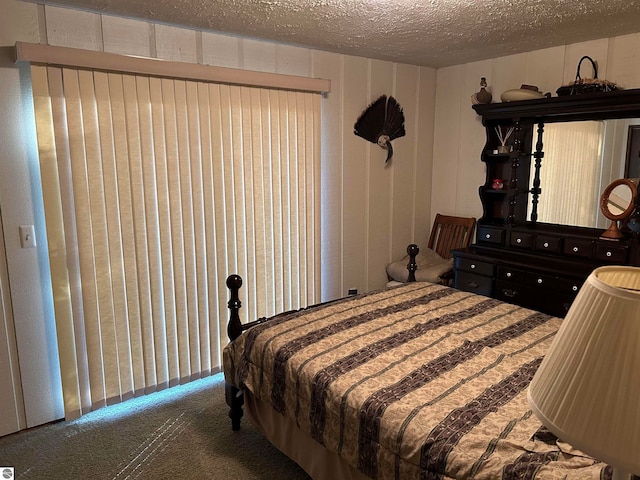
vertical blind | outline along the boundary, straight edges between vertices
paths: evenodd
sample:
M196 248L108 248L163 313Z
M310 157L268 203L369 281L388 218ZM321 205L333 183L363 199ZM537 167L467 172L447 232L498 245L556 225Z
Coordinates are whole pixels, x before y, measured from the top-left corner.
M603 121L586 121L584 122L552 123L544 125L544 158L540 172L540 182L542 189L538 206L538 221L550 223L576 225L595 225L598 212L598 202L602 171L601 161L603 144ZM534 174L534 166L532 161L531 179Z
M92 409L214 373L220 370L222 348L226 344L227 303L226 276L238 272L245 280L242 296L244 321L315 303L319 295L319 219L320 94L59 67L32 65L32 80L64 394L66 418L75 418Z

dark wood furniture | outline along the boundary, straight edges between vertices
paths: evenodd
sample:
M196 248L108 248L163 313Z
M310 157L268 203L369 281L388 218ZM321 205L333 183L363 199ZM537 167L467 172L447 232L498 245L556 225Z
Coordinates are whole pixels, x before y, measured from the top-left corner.
M435 218L428 243L428 247L437 252L442 258L449 259L453 257L453 250L469 246L474 236L476 224L476 219L473 217L462 217L443 215L438 213ZM440 275L442 284L451 286L453 282L453 270Z
M486 166L486 183L478 188L484 215L478 220L476 243L467 248L454 251L454 286L462 290L471 291L559 316L564 316L583 282L593 269L603 264L621 264L640 265L639 239L628 231L622 239L600 239L604 229L542 223L538 222L537 207L544 185L540 184L540 171L544 166L544 128L546 123L627 118L640 118L640 89L511 102L473 105L474 110L481 115L487 138L481 157ZM497 153L500 143L496 129L501 128L503 132L512 127L511 152ZM494 186L495 178L501 180L502 188Z

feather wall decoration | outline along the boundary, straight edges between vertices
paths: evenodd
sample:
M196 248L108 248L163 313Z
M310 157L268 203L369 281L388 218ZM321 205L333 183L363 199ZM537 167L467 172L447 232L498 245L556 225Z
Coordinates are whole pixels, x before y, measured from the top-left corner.
M354 131L355 135L359 136L373 143L377 143L381 148L387 149L387 154L386 163L393 157L393 149L390 141L405 135L404 118L403 110L394 97L383 95L366 108L357 120L354 126Z

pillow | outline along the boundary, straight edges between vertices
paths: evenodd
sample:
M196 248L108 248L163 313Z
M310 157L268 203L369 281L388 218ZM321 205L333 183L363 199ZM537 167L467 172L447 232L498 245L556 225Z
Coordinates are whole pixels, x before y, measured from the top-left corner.
M427 248L419 252L416 257L417 269L415 273L416 281L423 282L440 283L440 276L452 270L453 266L453 259L444 259L436 252L431 249ZM401 260L387 265L386 270L389 277L396 281L403 282L407 282L409 273L407 267L409 260L408 255Z

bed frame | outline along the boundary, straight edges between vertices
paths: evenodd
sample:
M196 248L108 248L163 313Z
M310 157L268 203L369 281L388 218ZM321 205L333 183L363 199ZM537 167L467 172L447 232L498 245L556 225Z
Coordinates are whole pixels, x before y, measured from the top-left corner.
M236 274L231 274L226 281L226 285L230 292L230 298L228 302L228 307L230 311L230 315L229 322L227 326L227 334L230 341L232 341L239 337L243 332L253 327L269 320L269 318L263 317L251 322L243 324L240 319L239 313L241 306L241 302L239 298L239 291L242 285L242 278ZM241 390L237 387L225 382L225 400L230 409L228 414L231 419L232 425L232 430L236 431L240 429L240 422L243 415L243 411L244 399ZM417 265L416 258L419 252L418 246L414 244L410 244L407 248L407 252L409 259L407 266L409 273L408 282L416 282L415 273L417 269ZM292 311L280 313L275 317L293 312ZM331 303L331 301L322 303L324 304Z

